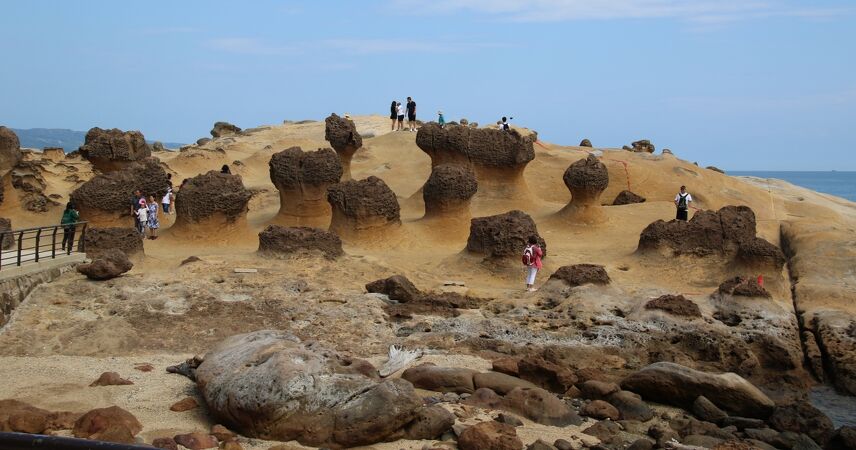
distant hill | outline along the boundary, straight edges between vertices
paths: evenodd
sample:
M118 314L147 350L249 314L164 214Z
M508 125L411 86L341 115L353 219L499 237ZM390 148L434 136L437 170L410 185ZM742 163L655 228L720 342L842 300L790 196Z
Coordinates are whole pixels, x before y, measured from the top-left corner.
M84 143L86 132L66 129L56 129L35 128L31 129L13 129L19 138L21 147L41 149L47 147L62 147L66 153L77 150ZM164 147L175 149L179 148L185 144L175 143L163 142ZM150 144L155 141L150 140L146 140Z

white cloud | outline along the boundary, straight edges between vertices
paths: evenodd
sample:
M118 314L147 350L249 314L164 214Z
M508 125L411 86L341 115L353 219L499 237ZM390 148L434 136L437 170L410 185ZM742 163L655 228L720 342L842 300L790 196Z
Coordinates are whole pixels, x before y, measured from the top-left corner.
M419 14L441 14L466 11L514 21L544 22L595 19L628 19L673 18L710 23L732 22L739 20L777 16L792 16L812 18L831 17L846 10L839 8L826 8L822 7L800 8L791 6L782 0L436 0L429 2L421 0L390 0L397 11Z

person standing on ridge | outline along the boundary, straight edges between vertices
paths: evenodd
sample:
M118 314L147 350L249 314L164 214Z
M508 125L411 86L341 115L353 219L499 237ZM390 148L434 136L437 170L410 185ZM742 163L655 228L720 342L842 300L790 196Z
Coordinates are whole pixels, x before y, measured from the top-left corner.
M500 130L504 131L508 131L510 128L507 117L503 116L499 124Z
M395 127L398 113L397 112L397 103L394 99L391 105L390 113L391 125L391 131L395 131Z
M400 101L396 103L397 113L397 130L395 131L402 131L403 124L405 115L405 108L401 105Z
M61 219L61 224L63 227L63 231L62 250L66 250L66 246L69 254L73 248L73 244L76 228L76 223L79 222L79 214L73 202L68 202Z
M524 264L527 268L526 286L526 290L530 292L536 291L534 284L537 273L542 267L542 263L543 251L538 244L538 239L534 236L530 236L528 239L528 244L524 250L522 259Z
M444 116L442 111L438 111L438 122L440 127L443 128L445 125L445 121Z
M676 220L688 221L688 212L689 204L693 201L692 197L686 190L686 186L681 186L680 191L676 196L674 200L677 209Z
M416 131L416 103L411 97L407 97L407 101L406 108L409 131L414 132Z

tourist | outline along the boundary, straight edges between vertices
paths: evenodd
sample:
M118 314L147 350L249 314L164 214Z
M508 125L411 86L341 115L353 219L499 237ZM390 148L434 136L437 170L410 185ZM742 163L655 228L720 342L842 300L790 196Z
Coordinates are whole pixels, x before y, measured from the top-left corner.
M226 164L224 164L221 168L221 173L224 174L231 174L231 172L229 166Z
M402 131L403 123L405 114L405 110L403 106L402 106L400 102L397 102L397 130L395 131Z
M167 189L167 190L161 201L163 209L164 214L170 214L170 206L172 203L174 196L172 188L170 184Z
M63 227L63 231L62 250L66 250L66 244L68 252L69 254L73 248L73 244L76 230L76 223L79 222L79 214L73 202L68 202L61 218L61 224Z
M542 262L543 252L538 243L536 236L530 236L528 239L528 245L525 247L523 255L523 263L527 267L526 290L530 292L536 291L534 284L537 273L542 267Z
M693 201L692 197L686 190L686 186L681 186L680 191L676 196L674 200L677 210L676 220L688 221L688 212L689 204Z
M153 194L149 197L147 216L147 224L150 234L149 239L157 239L157 231L159 227L158 209L158 205Z
M414 132L416 131L416 105L415 101L413 101L411 97L407 97L407 101L406 108L409 131Z
M510 128L507 117L503 116L499 124L500 130L504 131L508 131Z
M397 118L397 103L394 99L391 104L390 114L391 124L391 131L395 131L395 127Z
M148 223L148 210L146 201L143 197L140 201L140 206L136 212L137 216L137 231L143 236L145 236Z
M438 122L441 128L443 128L445 125L445 120L442 111L438 111Z
M134 219L135 228L139 229L140 226L137 212L140 208L141 201L143 200L142 192L138 188L134 192L131 202L131 208L130 212Z

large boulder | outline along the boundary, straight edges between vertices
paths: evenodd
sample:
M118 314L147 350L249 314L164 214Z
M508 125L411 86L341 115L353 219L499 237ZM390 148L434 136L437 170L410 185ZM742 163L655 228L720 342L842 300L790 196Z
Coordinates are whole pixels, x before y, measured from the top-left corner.
M379 382L361 373L353 361L314 342L305 343L283 331L263 330L228 338L207 353L196 371L198 387L212 414L224 424L246 436L269 440L285 441L296 440L304 445L338 448L372 444L386 440L417 418L422 402L410 383L400 378Z
M334 259L344 254L341 240L337 235L321 229L304 227L284 227L276 225L268 225L259 235L259 246L258 251L265 254L282 255L313 253L319 253L329 259Z
M186 227L214 221L218 224L231 224L241 221L245 221L248 208L248 203L252 195L243 185L242 178L238 175L226 174L216 171L209 171L208 173L199 175L188 180L182 186L176 196L176 227Z
M125 131L114 129L105 130L95 127L88 131L85 137L84 145L79 148L79 153L98 169L104 172L119 170L127 167L133 163L151 157L151 148L146 142L142 133L138 131Z
M607 188L609 181L607 168L596 156L589 154L587 158L579 160L573 163L566 169L563 178L565 184L571 192L573 199L558 213L560 217L576 222L595 223L605 221L605 216L600 201L601 193Z
M767 421L773 429L783 432L789 431L808 435L815 441L822 445L826 444L829 439L833 436L835 429L833 423L828 416L807 402L799 402L784 406L777 407Z
M113 249L118 249L128 256L144 253L143 238L138 231L133 228L111 227L104 228L94 227L87 227L84 238L84 249L88 257L92 258L96 258L103 252Z
M22 153L20 149L20 143L16 134L10 129L4 126L0 126L0 178L4 177L22 160ZM2 191L0 191L0 202L2 202ZM1 190L3 185L0 185Z
M775 403L755 386L741 377L733 373L713 374L692 369L678 364L667 362L656 362L632 374L620 382L622 388L639 394L649 400L681 407L690 410L697 396L704 396L717 406L733 415L765 419L772 413Z
M436 366L432 363L422 363L424 364L409 368L402 373L401 378L408 381L418 388L440 392L446 392L467 393L472 394L475 390L473 378L477 371L465 368L445 367Z
M617 195L612 204L613 206L617 206L631 204L642 203L646 201L646 198L632 192L628 190L623 190Z
M156 158L148 158L142 161L130 165L121 170L100 174L86 182L72 192L70 198L80 211L81 219L87 221L92 226L103 227L130 226L134 223L130 211L134 191L138 189L145 195L154 195L157 200L163 197L170 183L166 173Z
M114 248L100 252L98 256L90 263L82 264L77 266L77 271L92 280L107 280L117 277L133 268L132 264L125 253L120 250Z
M518 209L502 214L486 217L472 218L470 232L466 248L468 252L491 258L504 258L517 257L521 255L529 237L535 235L546 257L547 252L546 243L540 236L535 223L530 216Z
M327 193L327 199L332 207L332 218L330 226L331 231L346 239L367 236L375 236L380 237L391 229L400 226L400 207L394 192L379 178L372 176L359 181L351 180L329 186Z
M93 409L82 416L75 422L72 432L75 437L109 442L131 444L136 443L135 436L144 428L133 414L117 406Z
M213 138L217 138L225 136L237 134L241 132L241 128L227 122L219 121L214 124L212 129L210 132Z
M506 131L490 128L474 128L452 125L441 127L435 123L428 123L419 128L416 138L417 145L432 158L432 167L447 164L469 167L475 173L479 188L476 198L482 198L493 202L526 200L532 198L523 178L523 172L527 164L535 158L534 144L537 139L537 133L516 129Z
M292 147L272 155L269 164L270 179L279 191L280 197L280 208L277 220L290 225L302 225L325 226L329 224L331 209L326 197L328 187L340 181L343 171L339 156L331 149L319 149L313 152L305 152L299 147Z
M462 450L522 450L524 446L522 442L518 437L514 426L494 421L489 421L476 424L464 430L460 435L458 439L458 447Z
M368 293L379 293L387 295L390 299L406 303L418 299L422 294L420 290L408 279L402 275L394 275L384 279L380 279L367 284L365 287Z
M551 275L550 279L560 280L571 287L580 286L586 284L595 284L604 285L610 283L610 279L604 267L599 265L591 264L574 264L576 265L562 266Z
M478 184L475 175L469 167L449 164L442 164L433 167L431 175L423 187L423 197L425 205L425 217L444 217L469 219L470 215L469 202L478 190Z
M334 113L325 119L325 138L330 144L339 156L343 170L342 179L347 180L352 179L350 166L353 155L358 149L362 147L362 136L357 132L355 123L349 119L340 117Z

